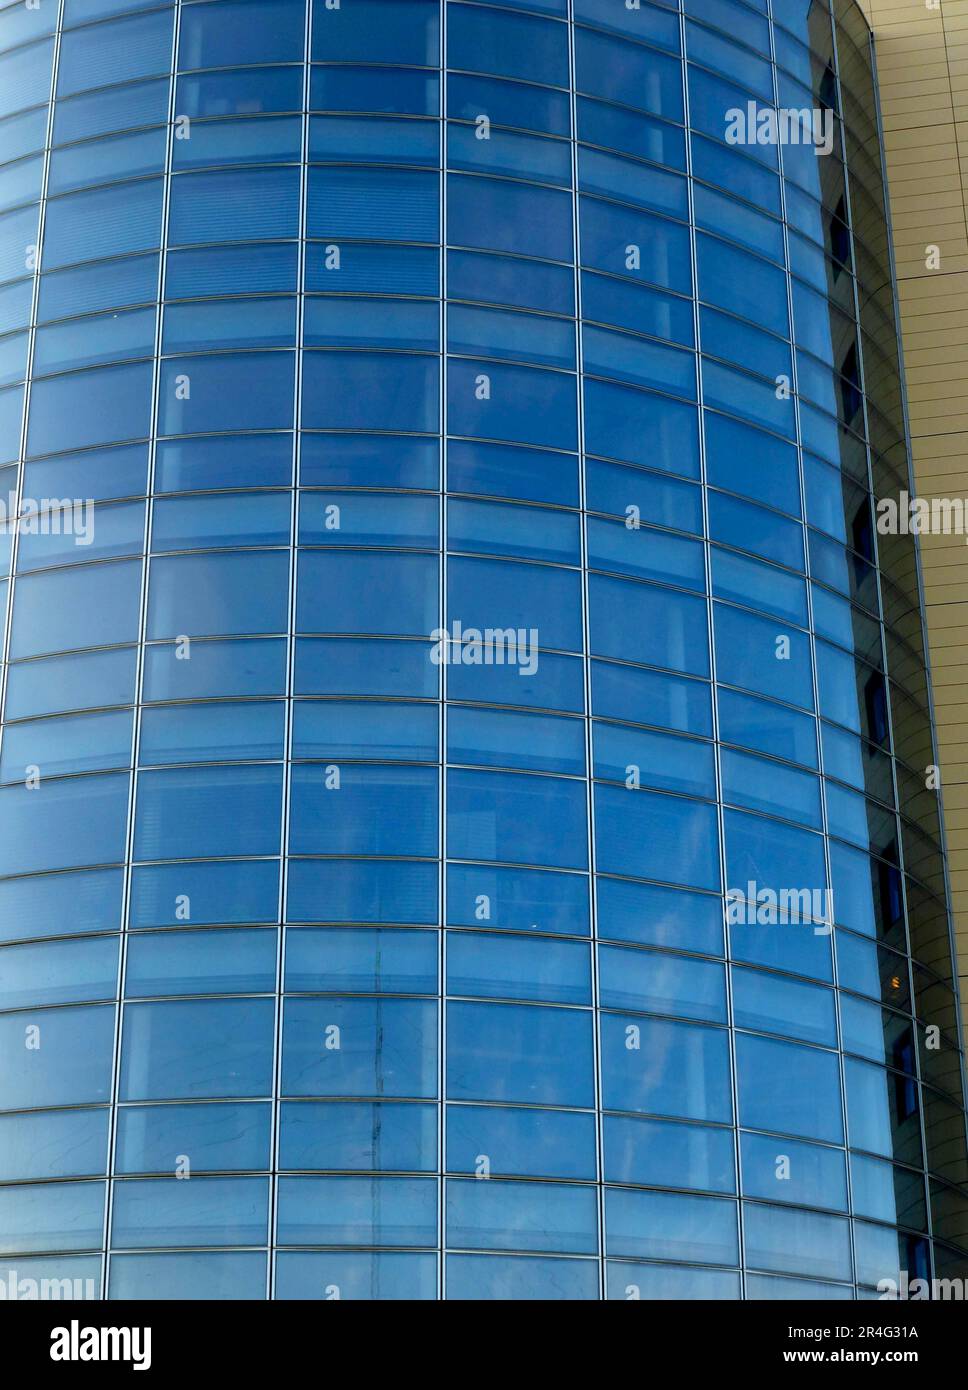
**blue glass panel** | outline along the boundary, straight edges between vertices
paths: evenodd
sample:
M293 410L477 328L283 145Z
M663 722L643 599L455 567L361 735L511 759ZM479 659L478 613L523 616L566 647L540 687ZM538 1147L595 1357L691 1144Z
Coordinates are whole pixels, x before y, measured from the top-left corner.
M836 1150L789 1140L744 1133L740 1137L742 1159L744 1195L773 1201L825 1207L846 1210L847 1200L846 1174L843 1154Z
M273 0L271 7L258 0L224 0L219 5L205 4L186 11L180 26L178 58L182 69L228 67L258 62L301 62L303 58L305 19L303 0Z
M447 869L448 923L461 926L491 925L496 928L582 935L590 935L588 881L581 875L475 865L448 864Z
M107 1101L110 1095L115 1009L109 1006L56 1009L38 1016L11 1014L0 1017L0 1034L8 1051L9 1062L0 1084L0 1103L3 1109L25 1109L44 1106L64 1106ZM25 1046L25 1026L41 1027L40 1046L29 1049Z
M732 1118L728 1033L724 1030L656 1019L602 1014L603 1104L609 1109L729 1124Z
M57 151L52 155L48 177L49 194L63 193L92 184L112 182L117 179L164 172L168 135L163 129L159 129L97 140Z
M695 675L708 675L708 640L705 620L706 606L700 598L651 585L595 575L590 580L591 637L592 649L597 655L646 663Z
M590 1067L592 1043L591 1015L585 1011L523 1005L454 1003L447 1007L447 1095L452 1099L507 1101L587 1107L593 1104Z
M28 452L38 455L142 438L149 434L151 401L151 367L147 363L106 368L58 377L40 382L33 388L28 431Z
M438 74L401 69L354 67L347 66L317 67L311 69L310 103L313 110L340 112L345 111L396 114L435 115L439 109ZM387 13L396 0L385 0L384 9ZM364 61L372 55L360 49ZM399 10L398 6L393 12L395 17Z
M225 555L176 556L154 559L149 580L148 635L153 638L284 631L288 601L288 557L282 552L245 552Z
M447 1259L447 1300L482 1301L568 1301L595 1300L598 1296L598 1275L596 1262L588 1259L544 1258L539 1256L449 1255Z
M718 1199L615 1189L607 1189L606 1194L606 1250L608 1254L690 1260L698 1263L733 1264L738 1262L736 1204Z
M169 80L163 79L133 83L59 101L55 105L54 144L62 144L136 127L164 124L167 119L169 103Z
M844 1142L837 1054L780 1042L740 1035L737 1040L740 1122L748 1126L837 1143Z
M678 888L669 888L599 876L597 883L597 901L600 938L641 943L646 945L699 952L711 955L723 956L723 921L722 900L717 896L686 892Z
M159 179L142 179L130 183L66 195L51 201L47 209L44 234L43 261L47 271L81 261L148 250L158 247L161 235L163 181Z
M716 1192L733 1192L735 1188L735 1165L732 1134L727 1130L628 1117L609 1116L604 1119L605 1181L651 1186L684 1187Z
M40 1251L64 1251L89 1249L98 1246L102 1236L105 1183L55 1183L22 1187L13 1186L0 1189L0 1247L5 1253Z
M173 10L167 9L146 15L120 19L95 27L83 27L65 34L61 43L58 67L58 96L63 97L81 90L166 73L170 64L172 43Z
M491 1174L507 1176L542 1176L552 1178L593 1178L595 1171L595 1133L592 1115L572 1112L491 1106L451 1105L447 1111L447 1166L450 1171L476 1173L481 1169L480 1156L487 1158Z
M210 1000L128 1004L125 1009L120 1086L123 1100L193 1099L266 1095L271 1091L273 1000L244 1000Z
M275 860L138 866L133 870L129 908L129 925L133 928L177 926L180 922L204 925L274 922L278 919L279 865Z
M584 1004L591 1003L590 961L587 947L579 943L548 942L532 937L515 938L502 934L475 932L471 933L451 933L448 939L447 990L452 995Z
M325 921L336 923L394 923L402 921L411 925L434 925L438 919L437 896L438 867L431 863L301 859L290 861L288 903L288 919L297 923Z
M239 930L207 932L193 930L189 932L162 932L135 936L129 944L126 963L125 992L130 999L156 996L255 992L266 993L275 987L277 945L276 932Z
M298 232L299 171L288 169L234 170L215 173L185 173L172 180L168 235L171 245L211 242L246 241L296 236Z
M437 1260L434 1254L351 1252L330 1251L323 1252L281 1252L276 1259L275 1297L282 1300L339 1299L359 1299L367 1301L396 1300L414 1301L434 1300L437 1288Z
M439 175L419 171L316 168L309 170L308 182L307 231L309 236L331 239L350 238L390 241L436 241L438 233ZM295 228L288 234L295 235Z
M597 1247L597 1195L594 1187L569 1184L543 1184L449 1179L447 1183L446 1200L447 1239L450 1245L470 1249L508 1249L584 1253L594 1253Z
M420 1001L329 998L288 1000L284 1011L282 1081L283 1092L288 1096L405 1097L434 1097L437 1079L437 1037L436 1004Z
M194 1170L204 1171L258 1169L266 1166L269 1154L269 1108L264 1105L207 1104L192 1106L125 1107L118 1112L117 1167L121 1173L163 1173L175 1170L180 1153L188 1156Z
M447 81L447 115L452 118L474 121L482 114L487 114L493 126L506 126L568 137L570 131L570 113L567 93L525 85L517 82L461 73L449 73Z
M258 765L250 767L213 767L146 771L139 776L134 855L140 859L190 858L202 856L270 854L278 850L282 769Z
M265 1240L268 1223L269 1189L268 1179L197 1177L186 1183L173 1176L166 1179L146 1181L128 1180L116 1184L112 1212L112 1243L119 1248L182 1246L188 1244L223 1246L260 1244Z
M437 1239L437 1183L429 1178L285 1177L279 1180L277 1231L279 1242L286 1245L362 1246L435 1246Z
M560 778L542 779L534 776L455 769L448 774L448 844L450 853L459 858L558 867L584 868L587 857L587 840L584 787L581 783Z
M566 261L572 258L572 209L570 196L561 191L524 185L497 179L454 174L447 178L448 197L447 220L449 241L453 245Z
M584 29L577 29L575 34L576 84L580 92L656 113L681 124L683 118L682 80L680 62L649 48L636 46ZM678 47L677 29L668 16L662 16L669 47ZM618 9L610 9L613 24ZM650 18L656 13L649 5L647 13Z
M114 863L123 857L124 823L126 818L127 776L104 774L98 776L43 781L37 786L17 785L0 790L0 870L3 874Z
M314 12L312 57L314 61L339 62L365 61L406 65L434 65L438 59L439 6L431 0L373 0L365 9L354 6L345 6L335 10L321 7Z
M726 1023L725 977L722 967L713 963L616 947L600 947L598 954L601 1007L664 1014L719 1023Z
M385 1102L373 1104L348 1102L336 1105L305 1102L284 1102L281 1108L280 1131L280 1164L285 1169L309 1170L414 1172L433 1170L436 1164L437 1138L437 1118L434 1106Z
M120 870L96 870L82 873L67 873L36 877L9 879L0 884L0 934L7 940L116 929L120 926L122 875Z
M117 1255L112 1259L109 1292L110 1298L119 1300L200 1299L219 1301L248 1301L264 1298L266 1279L266 1255L258 1252L196 1252L183 1254Z
M304 401L303 424L310 428L343 429L377 428L386 430L428 432L435 428L438 411L439 367L435 358L420 356L309 352L304 357L303 382Z
M233 72L218 71L177 77L175 106L178 113L193 119L211 116L244 115L272 112L301 111L303 102L303 72L298 66L284 67L246 68Z
M98 1175L105 1173L108 1150L108 1109L94 1109L41 1112L7 1116L0 1119L3 1158L0 1168L5 1182Z
M364 993L429 994L437 992L437 938L431 933L411 931L341 931L331 928L324 931L306 929L288 933L285 978L285 989L295 993Z

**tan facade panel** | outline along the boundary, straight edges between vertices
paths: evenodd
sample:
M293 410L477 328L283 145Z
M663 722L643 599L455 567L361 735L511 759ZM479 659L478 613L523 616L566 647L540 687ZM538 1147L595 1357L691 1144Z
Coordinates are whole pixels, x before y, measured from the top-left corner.
M933 10L922 0L860 0L875 35L897 265L915 471L921 497L968 498L968 0L946 0ZM922 538L922 560L954 908L964 1013L968 1021L968 600L968 549L963 535L929 535Z

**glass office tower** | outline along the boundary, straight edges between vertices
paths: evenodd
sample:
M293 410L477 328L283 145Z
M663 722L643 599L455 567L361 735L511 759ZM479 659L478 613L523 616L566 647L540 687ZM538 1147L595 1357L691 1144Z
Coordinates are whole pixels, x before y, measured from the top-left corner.
M877 533L875 503L910 486L870 34L852 0L504 0L41 0L0 9L0 421L8 563L0 804L0 1270L8 1294L71 1278L89 1296L278 1299L876 1298L880 1282L965 1274L966 1115L915 538Z

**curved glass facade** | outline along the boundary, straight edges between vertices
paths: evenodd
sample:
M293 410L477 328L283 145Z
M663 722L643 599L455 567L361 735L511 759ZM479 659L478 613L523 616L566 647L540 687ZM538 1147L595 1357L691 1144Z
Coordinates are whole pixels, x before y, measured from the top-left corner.
M0 460L9 502L0 805L0 1252L21 1277L87 1278L107 1298L866 1298L883 1279L963 1273L966 1160L963 1077L923 634L915 539L877 534L872 503L908 485L907 448L869 32L853 3L607 0L184 0L44 0L0 9ZM807 109L823 151L769 121Z

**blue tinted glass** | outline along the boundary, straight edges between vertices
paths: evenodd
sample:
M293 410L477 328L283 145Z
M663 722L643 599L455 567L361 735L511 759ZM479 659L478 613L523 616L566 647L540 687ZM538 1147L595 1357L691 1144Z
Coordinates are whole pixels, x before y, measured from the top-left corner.
M75 1177L101 1174L105 1172L107 1153L107 1108L83 1110L53 1111L3 1117L0 1121L0 1133L4 1140L1 1172L5 1181Z
M597 1270L594 1262L588 1259L544 1258L539 1256L449 1255L447 1259L448 1299L511 1301L534 1300L576 1301L597 1299Z
M535 18L492 12L480 7L450 4L447 17L447 63L453 68L531 80L554 86L568 86L568 56L567 33L563 26Z
M592 1037L589 1014L580 1011L531 1006L455 1003L448 1007L447 1058L447 1095L453 1099L518 1101L588 1107L591 1103L588 1074L585 1064L591 1053ZM541 1062L536 1068L525 1059Z
M172 769L144 772L139 779L139 799L135 840L139 859L190 858L193 850L201 855L266 854L278 849L281 782L280 768L255 766ZM228 807L232 806L232 819L225 819Z
M374 0L365 10L355 6L345 6L335 10L322 7L314 13L312 57L314 61L335 62L366 61L407 65L424 65L437 63L439 8L432 0Z
M765 1039L744 1036L737 1039L738 1051L740 1120L743 1125L842 1144L843 1132L837 1054Z
M264 1168L268 1160L270 1114L267 1105L215 1104L204 1105L128 1106L118 1111L117 1170L123 1173L175 1173L180 1154L188 1154L194 1170L203 1172L225 1170L237 1171Z
M437 1281L436 1256L429 1254L329 1250L325 1252L282 1252L276 1258L276 1298L285 1300L334 1297L363 1299L368 1301L395 1300L430 1300L436 1297Z
M287 1102L281 1107L280 1160L282 1168L308 1170L365 1171L375 1168L385 1171L421 1171L435 1168L437 1147L436 1112L433 1106L382 1102L376 1104L347 1102L336 1105Z
M159 179L148 179L117 186L66 195L51 202L46 216L44 238L44 264L48 270L80 261L153 249L160 242L163 186Z
M652 49L629 44L585 29L578 29L575 36L576 82L580 92L660 114L666 118L681 123L683 118L681 66L677 61ZM670 47L679 47L676 27L663 15L660 22L665 25L666 40ZM655 12L650 5L647 12L650 18ZM616 11L612 9L613 23Z
M257 1252L212 1252L183 1254L117 1255L112 1261L109 1290L111 1298L136 1300L175 1297L236 1301L252 1300L263 1296L266 1282L266 1256ZM177 1290L177 1294L165 1294L168 1289Z
M302 0L274 0L270 8L260 0L224 0L218 4L202 4L187 10L181 21L179 37L179 64L182 69L227 67L258 62L299 62L303 59L305 19Z
M451 854L459 858L515 861L537 865L581 868L586 863L587 841L584 791L577 783L559 778L543 781L525 775L471 771L452 771L448 776L448 838Z
M604 1121L606 1181L670 1187L692 1187L708 1191L732 1192L735 1187L735 1166L732 1137L728 1129L705 1128L639 1118L611 1116Z
M616 1189L608 1189L606 1193L606 1248L609 1254L672 1259L690 1259L701 1263L732 1264L738 1260L736 1204L718 1199Z
M106 998L113 992L112 982L117 966L117 939L103 938L92 940L65 941L54 944L12 946L3 952L4 981L0 997L7 1008L48 1004L94 1001Z
M250 171L234 170L215 173L186 173L173 180L169 216L169 240L173 245L222 241L245 241L295 236L298 225L299 178L292 169Z
M361 1246L434 1246L437 1238L437 1184L433 1180L423 1179L335 1177L331 1178L283 1177L279 1184L277 1224L280 1243L288 1245Z
M722 967L715 964L615 947L601 947L598 954L601 999L604 1007L663 1014L726 1023L725 979Z
M875 514L909 476L868 35L846 9L799 18L752 0L184 0L0 0L0 497L0 665L0 1245L26 1284L110 1299L520 1301L872 1298L882 1277L955 1269L961 1085L938 800L917 781L932 733L914 547ZM820 161L786 121L834 105L834 157Z
M197 925L276 921L278 917L279 868L277 861L248 861L139 866L133 871L129 917L130 927L163 927L189 921Z
M490 933L451 934L448 945L448 991L457 995L529 999L548 1002L589 1003L591 995L590 964L587 947L576 943L548 943L532 937L512 938Z
M487 1155L493 1173L508 1176L532 1174L559 1178L592 1178L595 1170L595 1138L591 1115L573 1112L492 1106L452 1105L447 1110L447 1160L450 1171L473 1173L480 1170L479 1155Z
M565 93L534 87L516 82L463 73L449 73L447 81L447 113L451 118L473 121L481 114L487 114L493 125L540 131L556 135L569 136L571 123L568 98Z
M61 45L58 66L58 95L64 97L81 90L166 73L171 57L173 11L167 9L146 15L119 19L101 26L80 28L64 35Z
M158 996L270 991L274 986L277 945L274 933L263 931L228 931L162 932L136 937L127 956L125 992L131 998Z
M729 1124L732 1117L728 1039L725 1030L655 1019L612 1014L602 1015L602 1047L604 1103L610 1109Z
M104 90L58 102L55 108L54 131L55 144L66 143L137 127L163 124L167 118L169 99L169 83L167 79L156 79Z
M456 1246L471 1249L515 1248L525 1250L593 1253L597 1245L597 1201L594 1187L560 1184L463 1181L450 1179L447 1184L446 1210L448 1242Z
M121 1094L126 1100L189 1099L264 1095L271 1090L270 1059L264 1046L273 1026L272 1000L205 1000L130 1004L125 1009L124 1043L121 1060Z
M191 119L211 116L244 115L272 112L299 111L302 106L303 74L299 67L292 66L271 68L246 68L233 72L220 71L178 77L176 81L176 110Z
M285 1007L283 1092L293 1096L370 1096L433 1097L436 1091L437 1022L435 1004L421 1001L332 998L323 1000L290 999Z

